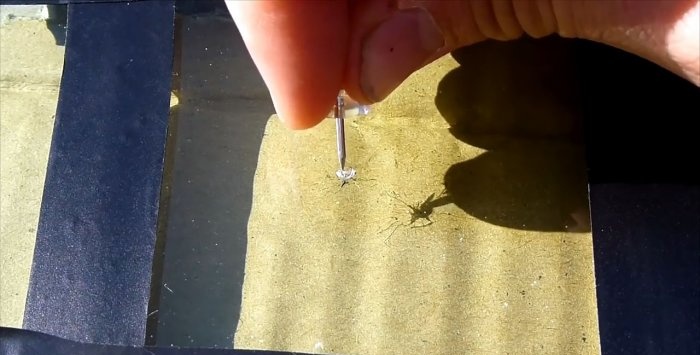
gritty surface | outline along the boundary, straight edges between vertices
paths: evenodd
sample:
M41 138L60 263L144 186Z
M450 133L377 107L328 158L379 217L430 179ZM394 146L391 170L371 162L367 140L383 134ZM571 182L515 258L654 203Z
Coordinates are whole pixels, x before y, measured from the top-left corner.
M21 327L30 272L40 206L58 94L58 90L63 64L63 47L55 45L54 39L43 21L34 20L10 21L0 26L0 326Z
M346 122L348 165L358 170L355 180L339 188L335 175L334 122L328 119L312 130L290 133L274 116L269 120L256 171L241 316L235 339L236 347L328 353L363 354L438 354L459 353L482 354L599 354L591 236L588 228L586 188L582 147L567 138L573 113L550 95L550 89L536 87L526 94L514 85L536 77L470 75L466 88L450 81L464 69L451 57L437 61L410 78L384 102L375 106L368 117ZM497 118L508 120L513 114L537 126L512 129ZM495 94L469 94L469 84ZM493 71L513 63L503 60L492 65ZM517 97L528 97L520 106ZM466 124L457 122L461 117L469 120Z

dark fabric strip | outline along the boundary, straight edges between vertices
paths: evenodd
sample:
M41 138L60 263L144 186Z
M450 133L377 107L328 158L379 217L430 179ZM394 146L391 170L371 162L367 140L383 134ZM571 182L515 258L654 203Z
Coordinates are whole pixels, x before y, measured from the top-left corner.
M76 4L95 3L122 3L131 2L154 1L162 1L160 0L2 0L3 5L56 5Z
M666 354L691 355L700 353L700 186L657 184L632 185L628 184L603 184L591 186L591 198L594 240L594 252L602 354Z
M173 46L173 1L144 1L131 3L69 4L67 43L64 69L47 172L24 322L25 328L79 341L106 344L143 345L150 286L169 107Z
M700 142L695 122L700 115L700 90L692 84L645 60L612 48L581 41L579 57L581 67L582 97L587 129L587 147L590 187L590 200L600 336L602 353L619 355L696 354L700 353L700 174L696 168Z

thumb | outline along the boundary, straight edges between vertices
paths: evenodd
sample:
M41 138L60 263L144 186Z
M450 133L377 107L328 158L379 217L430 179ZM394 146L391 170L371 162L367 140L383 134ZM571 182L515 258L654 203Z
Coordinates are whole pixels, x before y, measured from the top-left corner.
M642 1L611 0L605 1L573 0L569 1L547 0L481 0L459 1L387 0L385 1L359 2L351 11L352 31L344 84L349 94L362 102L375 102L384 99L410 75L425 65L457 48L488 39L501 40L514 40L525 34L537 38L557 33L564 37L589 39L618 47L646 58L700 85L698 50L698 0Z

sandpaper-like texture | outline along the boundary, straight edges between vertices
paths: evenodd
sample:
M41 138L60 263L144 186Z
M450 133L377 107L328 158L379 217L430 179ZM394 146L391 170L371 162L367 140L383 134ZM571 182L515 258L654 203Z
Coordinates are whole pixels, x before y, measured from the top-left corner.
M24 322L25 328L85 342L129 345L143 345L145 337L146 314L149 296L164 148L168 119L173 38L173 1L149 1L128 3L71 4L69 11L65 64L47 172Z
M63 48L56 45L53 37L43 21L11 21L0 25L0 233L0 326L11 327L21 327L26 299L44 181L56 109L64 52Z
M334 175L336 168L334 121L328 120L309 131L289 132L274 116L268 122L255 177L241 316L235 339L236 347L358 354L452 353L489 354L594 354L599 353L591 239L588 218L585 167L573 79L566 45L558 41L523 41L509 44L485 43L441 60L412 75L388 100L375 106L370 116L346 122L348 164L357 170L357 179L342 187Z

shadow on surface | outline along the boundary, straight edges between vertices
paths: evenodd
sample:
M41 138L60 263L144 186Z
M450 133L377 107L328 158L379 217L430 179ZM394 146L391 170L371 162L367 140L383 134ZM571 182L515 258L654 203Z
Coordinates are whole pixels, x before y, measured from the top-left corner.
M190 16L178 17L176 24L176 42L174 87L180 102L171 116L170 147L168 161L172 160L171 175L164 178L171 186L164 186L161 210L167 216L161 227L165 233L161 281L154 270L154 297L159 293L159 302L153 302L149 310L151 327L146 342L160 346L212 347L230 348L239 319L247 237L247 224L252 202L252 190L259 149L267 120L274 112L267 90L248 54L233 22L222 16ZM157 327L152 326L157 318Z
M577 43L576 51L581 80L582 107L586 117L587 154L591 183L677 183L697 185L700 180L700 174L695 167L700 144L695 122L700 113L700 88L649 61L616 49L582 41Z
M452 55L461 65L443 78L439 85L435 101L439 110L451 127L450 131L458 139L488 151L476 158L451 166L445 176L445 186L454 203L471 215L487 222L516 229L544 231L589 231L586 173L582 141L583 131L571 41L552 37L541 40L523 39L512 42L486 42L456 51Z
M67 8L67 5L47 5L48 14L48 18L46 21L47 28L50 30L55 39L56 45L64 46L66 41Z

